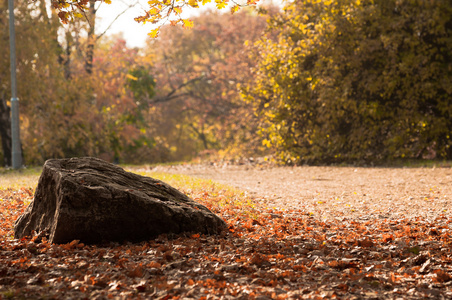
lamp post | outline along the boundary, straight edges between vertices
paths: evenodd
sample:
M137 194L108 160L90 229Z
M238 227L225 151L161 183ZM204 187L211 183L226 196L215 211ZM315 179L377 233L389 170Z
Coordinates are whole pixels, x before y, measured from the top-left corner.
M14 0L8 0L9 14L9 22L10 44L10 55L11 77L11 126L12 148L12 167L15 169L19 169L22 165L22 157L20 141L19 118L19 100L17 97L16 67L15 37L14 6Z

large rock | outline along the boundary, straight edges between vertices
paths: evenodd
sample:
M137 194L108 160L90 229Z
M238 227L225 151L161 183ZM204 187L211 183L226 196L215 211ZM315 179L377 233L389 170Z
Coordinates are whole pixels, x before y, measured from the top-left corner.
M153 238L163 233L171 233L194 232L208 234L217 234L227 227L225 222L202 205L198 204L182 193L162 181L127 172L121 168L96 158L73 158L69 159L54 159L46 161L32 202L16 222L14 230L16 238L30 236L34 231L48 237L49 241L55 243L65 243L75 240L79 240L85 243L96 243L106 241L138 241Z

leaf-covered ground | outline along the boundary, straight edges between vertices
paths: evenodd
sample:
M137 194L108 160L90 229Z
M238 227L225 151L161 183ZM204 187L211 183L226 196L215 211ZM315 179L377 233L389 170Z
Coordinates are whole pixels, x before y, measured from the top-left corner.
M12 235L13 222L32 199L33 187L1 187L0 196L0 299L53 299L116 299L321 299L452 299L452 259L451 220L448 214L439 214L431 220L413 216L408 218L360 220L352 217L322 221L303 209L281 210L269 208L238 191L204 180L193 180L188 177L168 177L155 175L181 189L195 200L205 205L223 218L230 227L222 236L206 236L195 234L176 236L161 236L157 239L135 244L85 245L77 241L64 245L52 245L46 242L35 243L33 239L13 240Z

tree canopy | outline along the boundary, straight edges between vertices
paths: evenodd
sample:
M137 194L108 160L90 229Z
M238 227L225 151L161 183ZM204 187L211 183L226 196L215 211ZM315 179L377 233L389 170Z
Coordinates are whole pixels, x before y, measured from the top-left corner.
M163 28L159 40L149 40L146 52L155 62L153 70L156 81L156 96L148 99L152 113L148 115L147 123L154 136L158 136L162 145L168 145L168 156L189 159L195 154L201 152L223 151L234 155L246 150L258 151L259 144L254 134L257 124L251 106L241 100L238 86L247 83L250 77L250 69L255 63L247 55L246 41L255 41L260 37L266 26L266 18L244 10L235 15L221 14L216 11L208 11L193 19L195 24L194 28L190 30L170 26Z
M96 156L107 160L133 163L189 160L202 153L215 153L222 157L252 156L270 153L283 163L373 163L402 158L431 158L452 159L452 89L452 8L446 0L430 1L392 0L342 0L334 1L298 0L286 2L284 10L268 9L270 16L263 16L245 9L234 15L208 10L193 18L193 30L183 30L183 21L175 23L164 19L177 12L176 7L197 7L204 2L148 2L159 7L160 37L152 40L142 49L128 47L123 38L95 33L96 1L53 4L61 11L68 11L68 15L50 15L44 0L31 3L18 3L16 7L18 89L21 100L21 131L26 164L39 164L49 158L79 156ZM9 90L8 65L7 10L5 2L0 8L1 65L3 77L0 87L0 133L4 163L8 166L8 108ZM163 14L164 5L173 6L171 13ZM76 18L76 12L90 14L85 18ZM73 20L67 24L60 23L62 16Z
M143 15L135 17L135 21L143 24L148 23L156 24L158 26L150 31L149 36L153 38L157 37L160 31L161 26L166 24L175 25L181 25L185 28L193 28L193 20L183 17L183 13L186 8L195 8L214 2L211 0L151 0L146 3L150 6L145 10ZM67 23L76 18L81 18L86 17L88 20L87 13L91 7L90 2L100 1L111 5L111 0L76 0L74 1L62 0L52 1L52 7L58 11L58 15L63 23ZM246 0L246 2L231 0L214 0L215 5L217 9L221 9L230 8L231 13L237 12L241 7L255 5L260 0Z
M253 63L246 54L245 40L256 41L266 26L265 17L244 10L240 17L208 11L195 18L196 24L192 31L170 26L162 30L163 39L151 39L144 49L129 48L120 36L104 36L100 39L92 34L92 25L84 19L77 19L67 24L61 24L56 15L49 16L43 1L37 1L30 5L18 5L17 23L18 39L18 86L21 99L21 127L25 164L40 164L49 158L81 156L95 156L111 161L138 163L145 161L157 162L175 160L190 159L199 152L223 150L238 153L238 148L254 151L255 147L245 147L251 142L256 144L256 137L252 134L256 127L250 105L241 101L238 85L249 79L249 71ZM8 113L9 80L6 75L0 88L2 131L11 122L2 117ZM8 45L4 42L2 56L5 68L9 65ZM3 146L1 153L7 166L9 155ZM7 25L4 17L2 34L7 38ZM1 141L8 141L8 136L2 133ZM41 45L36 48L29 45Z
M256 81L244 89L244 96L255 105L255 109L263 122L261 129L264 144L275 150L282 161L294 163L319 162L323 163L380 161L397 158L452 158L452 91L450 83L452 79L452 8L449 1L389 1L383 0L367 1L351 0L331 1L297 0L287 4L283 12L271 21L269 34L256 44L256 56L259 61L254 73ZM271 40L270 35L277 35L276 39Z

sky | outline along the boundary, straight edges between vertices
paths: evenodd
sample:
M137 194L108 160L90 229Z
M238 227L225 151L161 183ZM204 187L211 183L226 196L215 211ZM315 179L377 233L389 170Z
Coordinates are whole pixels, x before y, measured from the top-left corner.
M143 25L136 22L134 18L143 14L145 6L138 5L135 7L127 9L127 7L129 6L120 0L113 0L110 5L103 3L101 4L97 13L98 18L96 24L98 27L97 33L102 33L113 22L111 28L107 31L106 35L116 34L122 32L123 36L126 40L129 47L142 47L145 45L145 41L149 38L147 35L154 27L150 24ZM113 21L123 10L128 9L125 13L120 16L117 20Z
M127 8L130 3L134 3L135 0L113 0L111 4L102 3L97 13L98 18L96 24L98 34L104 32L107 27L113 22L113 25L109 29L106 34L107 35L117 34L122 32L125 39L129 47L144 47L146 40L150 38L147 34L153 29L155 28L154 25L148 23L143 25L134 21L135 17L140 16L144 14L144 10L148 8L147 1L141 0L141 5L139 4L132 8L130 8L115 21L113 21L117 16ZM212 3L198 9L194 8L184 8L184 18L188 18L192 15L197 15L201 11L210 7L215 7L215 3ZM276 4L281 0L275 0ZM230 8L226 8L223 10L227 10Z

